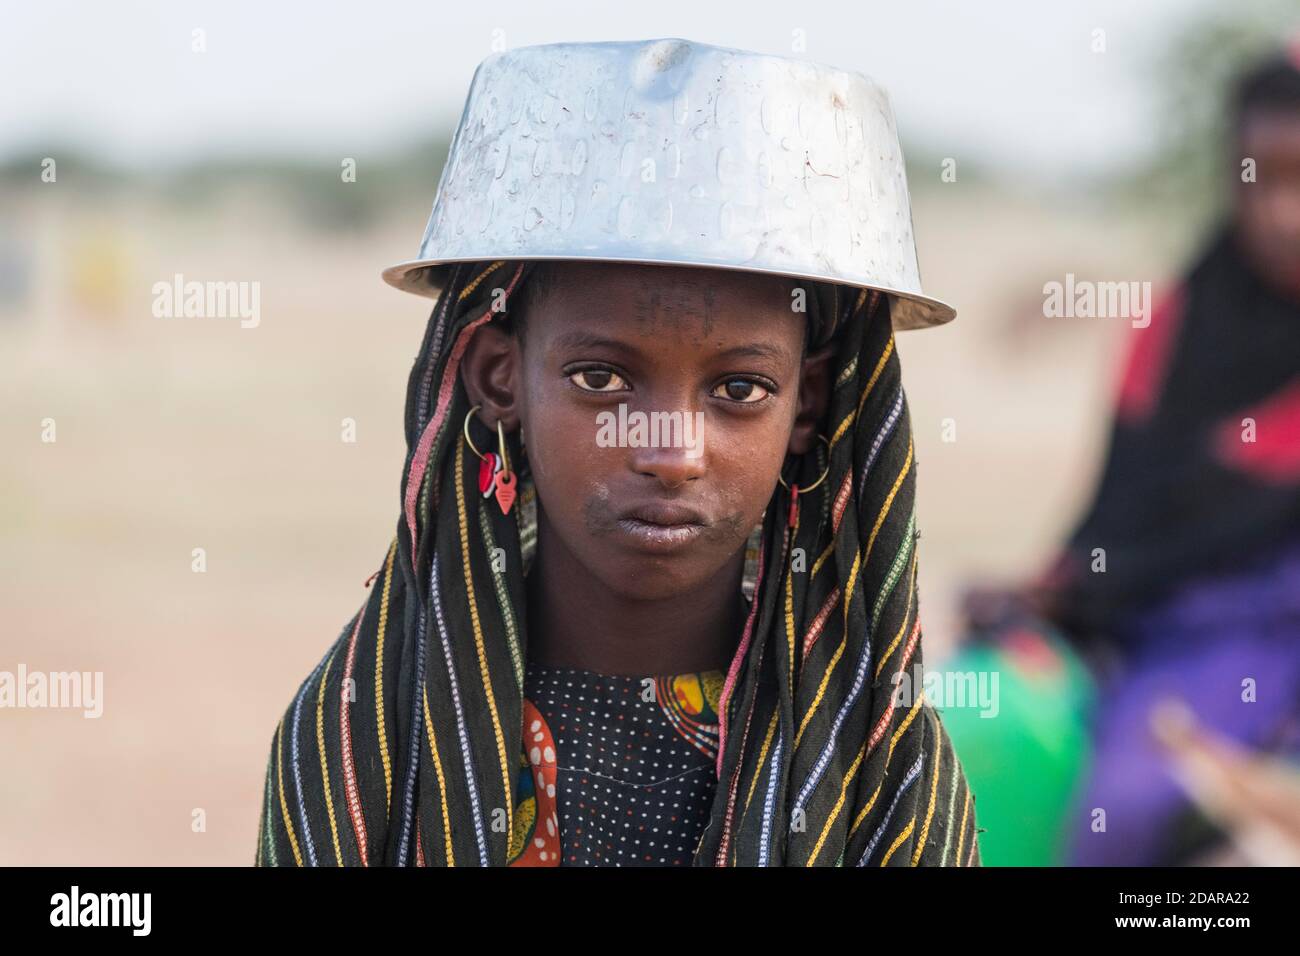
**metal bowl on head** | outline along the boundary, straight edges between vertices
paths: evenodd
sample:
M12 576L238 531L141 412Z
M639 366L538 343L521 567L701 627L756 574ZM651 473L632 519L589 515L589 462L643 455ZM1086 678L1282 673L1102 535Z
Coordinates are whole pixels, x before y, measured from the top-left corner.
M400 289L436 298L453 263L484 260L590 260L716 268L773 274L879 290L890 295L894 328L902 330L943 324L956 316L951 305L922 294L904 164L888 94L863 74L806 61L667 38L632 42L558 43L525 47L490 55L476 69L416 258L385 269L384 279Z

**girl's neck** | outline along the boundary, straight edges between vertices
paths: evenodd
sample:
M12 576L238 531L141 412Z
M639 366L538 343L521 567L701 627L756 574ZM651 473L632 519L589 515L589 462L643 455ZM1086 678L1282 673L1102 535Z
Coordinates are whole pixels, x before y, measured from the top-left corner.
M537 559L526 580L528 625L527 657L544 666L577 668L610 675L634 676L663 675L729 669L749 607L739 588L744 566L743 550L696 590L653 601L634 601L609 589L583 566L550 529L539 508Z

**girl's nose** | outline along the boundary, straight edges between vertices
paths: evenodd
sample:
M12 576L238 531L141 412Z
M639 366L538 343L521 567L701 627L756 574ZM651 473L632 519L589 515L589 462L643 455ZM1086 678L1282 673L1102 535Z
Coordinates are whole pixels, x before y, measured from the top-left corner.
M631 449L632 467L637 473L653 476L667 489L679 487L688 481L702 476L704 472L703 455L692 457L686 447L641 447Z
M688 481L702 476L705 471L702 426L702 414L683 412L679 415L680 427L646 428L645 443L631 445L629 449L629 465L635 472L655 477L667 489L676 488Z

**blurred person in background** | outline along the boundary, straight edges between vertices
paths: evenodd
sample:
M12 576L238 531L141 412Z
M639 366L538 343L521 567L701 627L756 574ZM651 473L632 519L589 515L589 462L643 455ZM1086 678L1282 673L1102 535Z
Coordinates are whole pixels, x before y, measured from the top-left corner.
M1300 310L1300 44L1299 40L1242 76L1232 96L1228 163L1236 183L1229 212L1213 230L1189 269L1156 304L1148 327L1134 329L1114 407L1107 457L1092 502L1048 570L1016 593L972 592L967 603L976 655L995 655L985 666L1006 667L1025 682L1010 685L1025 698L1001 720L983 721L945 714L981 805L986 864L1064 862L1077 865L1162 865L1210 861L1223 836L1189 801L1148 729L1148 711L1164 695L1182 696L1203 725L1255 750L1293 756L1300 751ZM997 781L1009 766L1018 768L1015 792ZM1034 759L1046 772L1031 780Z

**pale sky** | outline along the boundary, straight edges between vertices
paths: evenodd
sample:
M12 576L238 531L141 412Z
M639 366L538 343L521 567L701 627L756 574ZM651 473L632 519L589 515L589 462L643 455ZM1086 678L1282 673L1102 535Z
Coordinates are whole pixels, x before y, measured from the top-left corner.
M1056 0L948 0L712 3L660 0L647 4L501 0L490 4L449 2L269 3L264 0L42 3L6 3L0 24L0 156L73 142L120 163L148 166L196 157L260 152L333 157L417 140L456 122L476 63L491 53L496 36L512 47L545 42L673 37L791 56L794 30L806 36L806 58L868 73L889 89L903 139L940 153L998 165L1006 173L1050 180L1061 170L1103 170L1138 153L1148 141L1154 108L1144 83L1165 34L1206 6L1205 0L1101 0L1067 3ZM191 52L193 29L206 30L207 53ZM1093 29L1106 30L1106 53L1091 52Z

